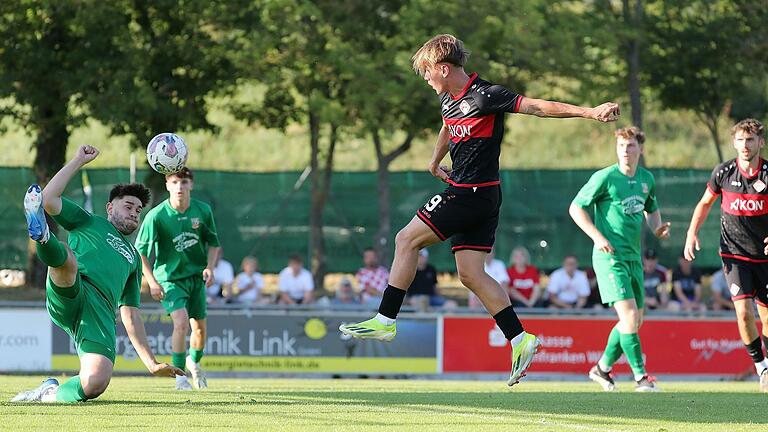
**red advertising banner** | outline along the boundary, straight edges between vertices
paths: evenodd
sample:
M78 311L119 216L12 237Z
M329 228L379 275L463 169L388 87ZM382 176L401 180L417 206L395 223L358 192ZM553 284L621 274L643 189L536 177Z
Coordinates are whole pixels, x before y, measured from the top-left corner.
M640 333L647 370L652 374L737 374L752 371L754 367L740 339L734 320L695 319L683 320L648 320L643 324ZM607 337L616 320L606 318L528 318L523 320L527 331L536 334L544 343L535 360L530 372L585 373L601 358ZM443 372L508 372L510 367L510 347L492 318L444 317ZM623 355L614 369L618 372L630 372Z

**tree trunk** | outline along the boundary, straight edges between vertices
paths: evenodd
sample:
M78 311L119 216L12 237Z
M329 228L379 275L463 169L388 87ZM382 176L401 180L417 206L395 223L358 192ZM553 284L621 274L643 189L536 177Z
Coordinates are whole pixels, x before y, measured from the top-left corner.
M640 49L642 29L643 0L636 0L634 12L632 10L628 0L623 0L623 15L625 24L630 30L631 35L625 42L625 50L626 60L628 67L628 87L630 99L632 122L635 126L642 128L642 109L640 89Z
M64 165L69 134L66 125L66 102L59 106L40 107L36 117L38 134L34 145L36 152L33 168L38 185L45 186L55 173ZM48 268L38 259L34 245L30 244L27 263L27 280L29 285L37 287L44 288ZM47 220L52 233L58 233L58 226L49 216Z
M721 147L722 143L719 134L719 127L718 123L719 119L719 115L714 114L702 113L696 113L697 118L703 123L704 123L711 135L718 159L721 164L723 161L723 157Z
M390 261L389 250L390 252L391 222L391 208L389 176L389 166L396 158L403 154L410 148L414 135L413 133L409 132L404 141L398 147L388 154L384 154L380 137L378 130L373 130L372 136L376 152L377 160L377 187L378 197L379 227L375 237L373 246L382 265L389 266Z
M320 121L316 114L310 110L309 116L310 136L311 198L310 221L310 266L316 290L324 290L324 280L327 270L323 227L324 229L323 211L327 201L333 167L333 159L337 137L337 125L331 124L328 147L324 153L324 159L321 166L320 158L323 154L320 150Z

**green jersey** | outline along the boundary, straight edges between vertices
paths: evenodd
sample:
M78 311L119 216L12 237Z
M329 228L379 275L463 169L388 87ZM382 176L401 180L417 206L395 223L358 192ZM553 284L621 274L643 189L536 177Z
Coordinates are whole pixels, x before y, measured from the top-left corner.
M69 199L62 197L62 209L60 214L52 217L58 224L69 232L68 243L78 261L78 269L82 279L92 285L101 296L96 296L91 300L104 299L107 304L102 309L112 323L117 306L128 306L139 307L141 280L141 260L136 249L128 239L115 228L113 224L103 217L90 214Z
M200 275L207 264L207 248L220 246L212 211L209 205L191 198L189 208L184 212L179 212L172 207L169 200L166 200L148 212L140 228L136 242L136 247L141 254L148 257L154 250L155 256L153 274L159 283L181 280L194 275Z
M655 193L655 181L653 175L646 169L638 167L634 177L624 175L617 164L595 172L574 199L573 203L583 208L594 208L595 218L595 225L615 249L614 256L617 260L634 261L641 261L640 244L642 227L644 219L644 212L652 213L658 209ZM604 253L595 249L592 254L597 257Z

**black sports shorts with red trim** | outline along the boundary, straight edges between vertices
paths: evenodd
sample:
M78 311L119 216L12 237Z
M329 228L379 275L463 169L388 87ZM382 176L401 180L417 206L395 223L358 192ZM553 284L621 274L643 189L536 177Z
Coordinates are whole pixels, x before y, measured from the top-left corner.
M723 258L723 267L725 279L733 300L748 298L754 298L757 304L768 308L768 263L753 263L741 260L729 258Z
M487 252L492 249L495 239L495 232L498 224L501 201L501 190L499 185L494 185L474 188L450 186L443 192L430 198L425 205L417 211L417 216L442 240L451 239L452 251L467 249Z

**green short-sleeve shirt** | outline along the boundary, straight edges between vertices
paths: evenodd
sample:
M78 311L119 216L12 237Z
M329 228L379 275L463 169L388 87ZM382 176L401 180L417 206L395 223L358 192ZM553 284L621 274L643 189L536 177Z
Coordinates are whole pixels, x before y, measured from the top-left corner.
M655 191L655 181L651 172L639 166L633 178L624 175L617 164L595 172L573 200L574 204L586 209L594 209L595 225L615 249L614 258L618 260L633 261L641 261L641 235L645 212L652 213L658 209ZM594 251L594 255L603 254L599 251Z
M141 254L148 257L154 250L155 256L153 274L159 283L184 279L191 276L200 275L207 264L207 248L220 246L212 210L209 205L201 201L191 199L189 208L182 213L174 209L167 199L148 212L140 228L136 242L136 247Z

